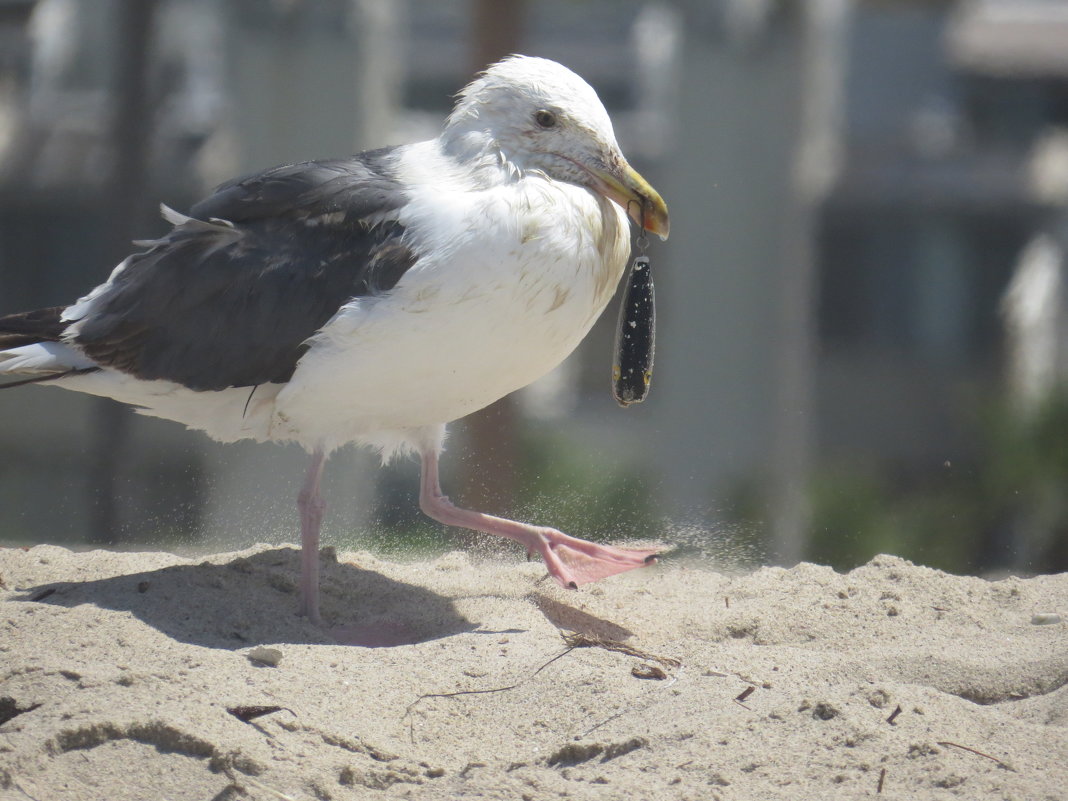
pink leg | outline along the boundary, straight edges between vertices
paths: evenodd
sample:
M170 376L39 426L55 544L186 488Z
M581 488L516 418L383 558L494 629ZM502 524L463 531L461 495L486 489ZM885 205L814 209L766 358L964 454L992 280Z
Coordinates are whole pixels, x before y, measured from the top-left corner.
M319 605L319 534L325 506L320 490L320 483L326 455L318 448L312 455L303 486L298 496L298 507L300 512L302 541L299 614L307 616L312 623L320 624Z
M599 545L569 536L553 528L534 526L456 507L442 493L439 481L437 452L433 450L423 452L420 505L425 514L442 523L518 540L530 553L536 551L541 555L550 575L563 587L571 588L656 562L656 550L640 550L622 549Z

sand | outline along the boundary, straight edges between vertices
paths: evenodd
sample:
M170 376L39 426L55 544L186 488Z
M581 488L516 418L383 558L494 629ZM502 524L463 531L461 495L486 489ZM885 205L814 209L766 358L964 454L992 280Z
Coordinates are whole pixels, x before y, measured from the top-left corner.
M667 562L570 593L548 583L538 563L472 561L460 552L422 563L388 563L364 553L324 554L324 617L347 637L388 643L379 648L340 644L295 615L296 550L267 546L195 560L164 553L72 552L52 545L0 552L0 799L49 801L153 799L707 799L1066 799L1068 789L1068 574L996 581L954 576L884 555L845 575L812 564L733 575Z

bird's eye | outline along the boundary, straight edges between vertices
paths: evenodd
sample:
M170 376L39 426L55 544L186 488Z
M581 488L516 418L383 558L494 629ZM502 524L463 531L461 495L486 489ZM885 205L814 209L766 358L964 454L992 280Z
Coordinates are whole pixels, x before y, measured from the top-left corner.
M557 119L556 114L549 110L545 109L540 109L534 113L534 120L538 126L544 129L550 129L555 127L557 123Z

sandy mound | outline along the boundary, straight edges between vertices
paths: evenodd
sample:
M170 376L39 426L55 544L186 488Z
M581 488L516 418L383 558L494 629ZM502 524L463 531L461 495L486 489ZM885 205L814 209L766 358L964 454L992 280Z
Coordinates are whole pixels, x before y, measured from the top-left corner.
M886 556L845 575L809 564L733 577L666 563L572 593L552 587L537 564L473 564L461 553L418 565L383 563L364 553L324 556L324 617L348 638L397 644L376 648L341 645L294 615L295 550L264 547L197 561L161 553L80 553L44 546L0 552L0 800L66 801L176 799L363 799L376 797L522 799L948 799L1065 799L1068 778L1068 574L993 582L949 575ZM559 629L578 632L570 650Z

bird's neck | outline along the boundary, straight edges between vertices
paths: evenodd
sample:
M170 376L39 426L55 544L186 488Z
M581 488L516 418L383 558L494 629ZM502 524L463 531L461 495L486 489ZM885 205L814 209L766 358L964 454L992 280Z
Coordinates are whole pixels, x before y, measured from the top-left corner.
M487 131L470 129L447 129L439 141L442 154L455 163L481 185L490 186L513 180L522 174L522 166L512 161L502 149L497 139Z

